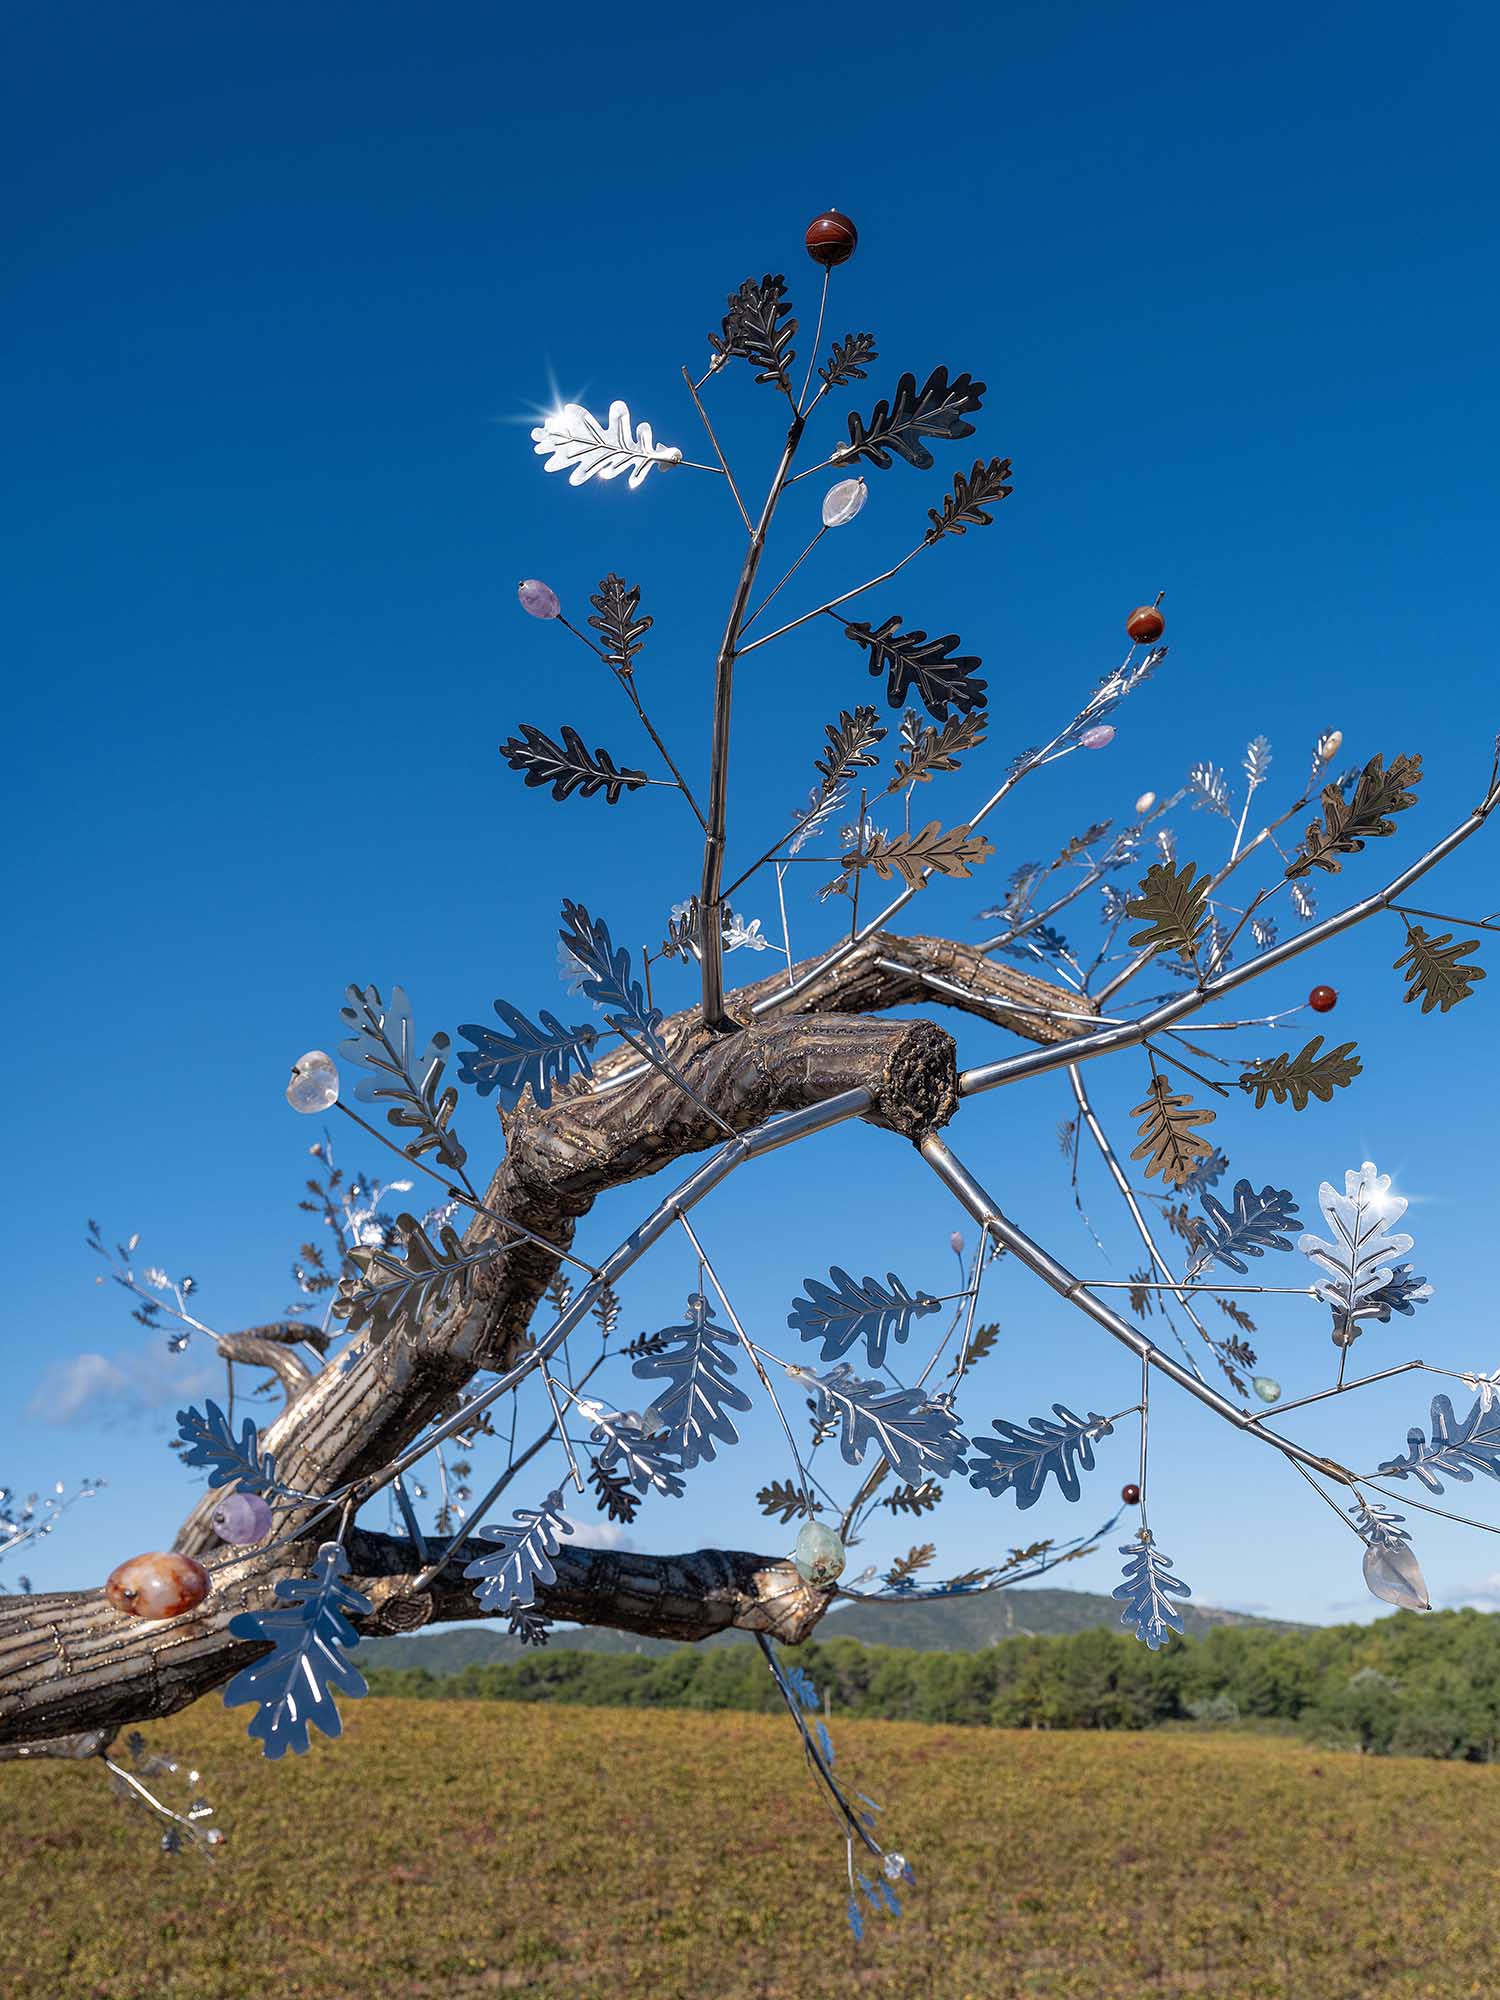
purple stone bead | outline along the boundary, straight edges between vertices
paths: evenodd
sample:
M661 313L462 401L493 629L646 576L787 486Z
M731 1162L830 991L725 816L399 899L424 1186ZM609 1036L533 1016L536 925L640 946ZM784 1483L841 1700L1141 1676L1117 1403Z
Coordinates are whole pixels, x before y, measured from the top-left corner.
M234 1493L221 1500L212 1517L212 1527L222 1542L238 1546L256 1545L263 1541L269 1532L272 1524L272 1510L264 1498L257 1494Z
M541 619L554 619L560 615L560 602L556 594L549 586L537 579L526 579L519 584L517 594L521 606L530 616Z
M1079 740L1082 747L1089 749L1099 749L1108 746L1114 739L1116 733L1114 727L1109 725L1096 725L1083 733Z

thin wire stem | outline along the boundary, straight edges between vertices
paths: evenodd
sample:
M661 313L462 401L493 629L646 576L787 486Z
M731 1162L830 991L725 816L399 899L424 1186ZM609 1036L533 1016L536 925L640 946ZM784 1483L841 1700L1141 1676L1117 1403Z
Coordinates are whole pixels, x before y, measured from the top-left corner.
M797 400L797 410L803 414L803 406L821 345L821 338L829 292L832 266L825 264L823 268L823 276L819 307L815 330L809 353L808 367Z
M721 449L712 425L699 395L699 385L695 385L685 364L681 372L688 389L739 511L747 533L753 532L749 516L727 461Z

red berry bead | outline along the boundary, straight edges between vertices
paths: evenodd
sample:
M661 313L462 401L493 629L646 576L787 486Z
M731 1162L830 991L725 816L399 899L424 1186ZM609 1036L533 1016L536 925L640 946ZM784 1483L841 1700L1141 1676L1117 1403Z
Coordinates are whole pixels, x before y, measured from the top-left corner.
M1307 1004L1316 1012L1325 1013L1333 1010L1337 1003L1338 995L1335 989L1327 985L1318 985L1309 992Z
M1156 606L1139 606L1128 616L1126 623L1127 635L1137 644L1153 644L1161 638L1165 628L1165 619Z
M809 224L805 234L805 244L810 258L827 268L841 264L851 256L857 244L857 229L852 220L841 212L831 209L818 216Z
M1121 1499L1126 1505L1133 1506L1139 1504L1141 1497L1141 1491L1138 1485L1129 1483L1121 1488Z
M189 1556L173 1552L138 1554L119 1565L111 1574L104 1587L104 1596L117 1611L146 1619L164 1619L188 1612L204 1601L210 1591L212 1579L206 1568Z

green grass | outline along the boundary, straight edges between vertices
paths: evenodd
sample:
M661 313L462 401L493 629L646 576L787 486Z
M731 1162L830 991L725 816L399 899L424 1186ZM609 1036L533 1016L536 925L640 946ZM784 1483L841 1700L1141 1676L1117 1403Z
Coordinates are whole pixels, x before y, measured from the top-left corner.
M842 1850L783 1720L751 1715L371 1700L347 1705L345 1739L271 1766L215 1701L146 1731L150 1742L196 1760L230 1840L216 1862L160 1853L156 1825L113 1800L99 1771L54 1765L0 1767L5 1862L0 1910L0 1994L14 2000L456 2000L501 1993L576 1999L647 1993L655 2000L824 2000L852 1994L915 2000L1005 2000L1014 1995L1126 2000L1157 1994L1259 2000L1491 2000L1500 1988L1500 1769L1354 1756L1250 1737L991 1731L834 1720L840 1771L884 1805L883 1828L919 1873L901 1922L872 1919L864 1947L853 1946L843 1921Z

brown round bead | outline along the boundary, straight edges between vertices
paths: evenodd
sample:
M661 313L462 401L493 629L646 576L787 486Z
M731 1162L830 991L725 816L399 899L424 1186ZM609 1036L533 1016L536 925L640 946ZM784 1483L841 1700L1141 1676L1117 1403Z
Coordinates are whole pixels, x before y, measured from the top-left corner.
M103 1588L107 1600L117 1611L146 1619L164 1619L188 1612L204 1601L210 1591L212 1579L207 1569L193 1558L172 1551L140 1554L123 1562L111 1574Z
M1317 985L1308 994L1308 1004L1315 1012L1326 1013L1333 1010L1337 1003L1338 995L1335 989L1327 985Z
M811 259L825 267L832 267L847 261L856 247L858 238L856 226L851 219L837 210L830 210L818 216L809 224L805 234L805 245Z
M1121 1499L1126 1505L1133 1506L1139 1504L1141 1497L1141 1491L1138 1485L1130 1482L1121 1488Z
M1128 616L1126 623L1127 634L1137 644L1153 644L1162 637L1165 627L1165 619L1156 606L1139 606Z

